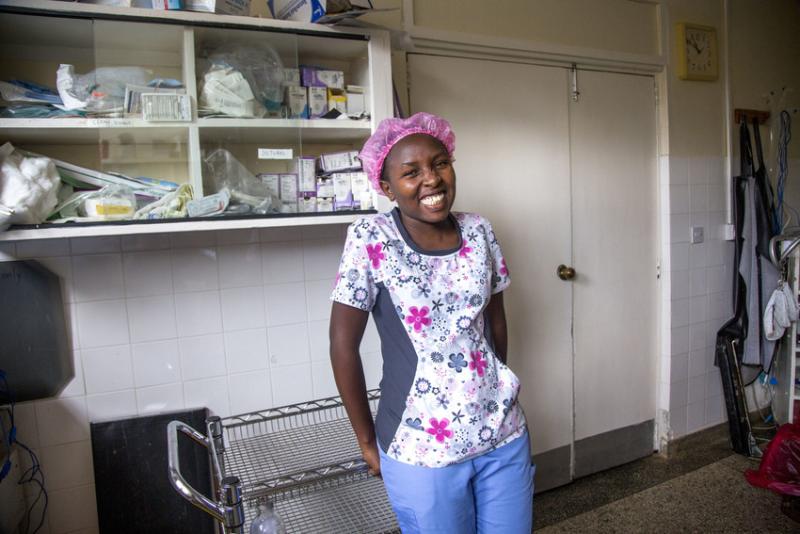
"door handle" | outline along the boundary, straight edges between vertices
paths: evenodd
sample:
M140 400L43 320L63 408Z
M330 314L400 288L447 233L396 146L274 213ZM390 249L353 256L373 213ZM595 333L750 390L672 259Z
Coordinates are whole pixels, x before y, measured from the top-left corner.
M576 272L574 268L562 264L557 267L556 275L562 280L567 281L572 280L576 277Z

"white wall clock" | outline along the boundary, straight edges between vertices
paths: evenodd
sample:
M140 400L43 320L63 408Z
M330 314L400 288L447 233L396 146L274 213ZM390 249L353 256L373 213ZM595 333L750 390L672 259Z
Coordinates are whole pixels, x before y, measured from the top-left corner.
M717 37L715 28L707 26L685 23L676 24L676 47L678 55L677 71L679 79L688 80L711 81L717 80L719 75Z

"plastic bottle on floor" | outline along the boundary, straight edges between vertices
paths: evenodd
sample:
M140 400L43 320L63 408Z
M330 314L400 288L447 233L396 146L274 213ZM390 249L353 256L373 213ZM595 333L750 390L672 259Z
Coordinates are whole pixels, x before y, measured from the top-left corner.
M282 521L275 511L272 502L267 502L259 504L259 513L252 523L250 529L250 534L287 534Z

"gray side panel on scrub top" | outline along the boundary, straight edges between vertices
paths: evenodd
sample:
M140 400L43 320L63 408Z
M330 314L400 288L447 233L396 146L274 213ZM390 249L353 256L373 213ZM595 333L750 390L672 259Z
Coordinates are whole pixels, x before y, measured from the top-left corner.
M378 291L372 312L381 342L381 349L383 361L383 376L380 384L381 390L381 397L375 423L377 439L384 452L388 452L388 448L399 427L406 404L406 400L411 390L417 366L418 356L391 299L390 293L382 283L377 283Z

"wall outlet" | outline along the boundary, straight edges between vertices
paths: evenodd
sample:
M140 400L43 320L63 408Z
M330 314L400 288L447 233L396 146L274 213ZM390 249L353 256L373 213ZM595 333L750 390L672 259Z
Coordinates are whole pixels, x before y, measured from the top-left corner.
M704 242L704 227L700 226L693 226L691 229L691 244L698 244Z

